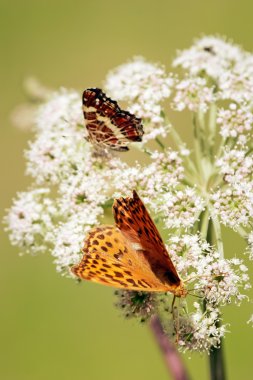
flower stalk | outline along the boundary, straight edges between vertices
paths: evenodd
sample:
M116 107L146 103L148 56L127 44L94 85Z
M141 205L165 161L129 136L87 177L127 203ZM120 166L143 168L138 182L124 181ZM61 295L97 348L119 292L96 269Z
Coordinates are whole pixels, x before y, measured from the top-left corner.
M209 359L210 367L210 380L226 380L225 365L224 360L223 347L223 343L222 341L219 348L214 348L216 347L211 348Z
M221 340L219 347L214 347L214 346L210 348L209 357L210 379L211 380L226 380L226 375L224 357L224 343L222 339ZM215 231L213 220L210 220L207 233L207 241L211 244L215 244L220 237L220 235L217 236L217 228ZM220 321L218 319L216 322L217 329L220 325Z
M189 376L181 358L174 344L168 338L164 331L161 323L159 317L156 315L151 318L150 327L160 349L166 365L167 369L173 380L190 380Z

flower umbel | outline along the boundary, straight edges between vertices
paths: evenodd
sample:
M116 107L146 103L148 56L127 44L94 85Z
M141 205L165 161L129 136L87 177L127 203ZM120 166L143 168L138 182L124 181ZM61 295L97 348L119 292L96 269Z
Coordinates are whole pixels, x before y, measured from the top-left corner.
M160 314L166 333L175 339L182 350L207 351L219 346L227 331L227 325L222 323L222 309L232 303L239 305L246 297L245 293L251 286L246 264L238 252L230 252L229 259L223 244L223 229L230 229L245 240L250 259L253 259L253 144L251 136L253 121L253 55L223 38L209 36L197 40L190 49L179 52L173 64L180 72L167 72L164 66L148 62L143 57L137 57L111 71L105 81L105 89L112 98L126 103L126 114L132 113L143 120L144 134L142 143L130 143L130 153L120 153L107 149L98 149L88 141L82 114L81 96L78 91L62 89L56 92L48 91L41 98L34 122L35 137L29 144L25 154L27 161L26 173L32 177L33 182L27 191L19 194L5 217L6 228L9 233L11 242L19 248L21 252L35 254L48 251L53 255L58 273L74 278L69 269L79 262L82 256L83 242L91 229L99 224L104 216L109 217L113 198L129 195L136 190L149 210L168 247L168 253L180 277L187 287L188 295L174 300L171 293L154 294L123 290L117 291L117 305L127 317L135 317L141 321L146 321L154 314ZM179 111L190 114L193 122L187 129L192 128L193 143L188 147L178 133L176 121L172 124L170 119L173 112L176 118ZM131 161L131 150L136 152L136 163ZM249 320L252 325L252 315Z

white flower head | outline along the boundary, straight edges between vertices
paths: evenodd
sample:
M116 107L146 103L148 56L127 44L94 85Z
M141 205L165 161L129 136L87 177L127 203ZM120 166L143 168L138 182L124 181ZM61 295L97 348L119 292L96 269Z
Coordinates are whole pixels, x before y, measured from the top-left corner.
M233 229L244 237L248 245L246 250L253 259L253 234L251 230L253 217L253 146L251 137L253 121L253 56L231 42L222 38L210 36L197 40L190 49L178 53L173 65L182 69L183 74L167 73L163 65L149 62L139 56L111 71L105 80L105 88L109 96L119 102L126 102L126 108L142 120L145 132L143 142L146 146L137 142L131 145L130 152L119 152L96 142L96 147L88 140L83 118L81 94L74 90L61 89L56 92L35 88L34 95L37 101L43 101L36 112L34 127L35 137L24 154L27 161L26 173L32 177L33 183L31 189L18 195L5 219L11 242L23 252L37 253L46 251L52 253L59 274L75 278L69 269L80 261L83 254L82 249L90 230L100 224L104 215L112 218L111 206L115 197L133 196L133 189L137 191L145 206L168 243L167 251L188 293L186 297L177 297L175 314L170 302L173 296L170 292L145 296L124 290L117 293L121 300L118 304L126 308L126 314L145 320L155 313L161 313L164 326L169 335L177 336L179 347L183 350L209 352L212 347L219 347L221 339L227 330L221 319L222 307L231 303L239 305L246 298L245 291L251 287L247 267L239 257L227 259L224 254L222 225ZM160 267L163 274L166 261L159 256L160 244L154 228L150 237L148 229L144 229L151 248L146 251L141 228L145 220L135 202L129 201L129 207L121 213L122 221L119 229L128 243L136 239L135 250L143 248L143 255L147 255L148 265L142 274L144 279L150 267L160 280ZM87 110L87 116L91 121L90 126L103 137L110 133L128 136L134 133L131 125L113 109L110 113L110 124L103 114L103 109L106 105L104 100ZM191 113L192 118L184 119L182 126L188 129L192 128L194 147L187 146L176 129L169 121L169 115L173 116L173 110ZM107 260L118 260L114 252L108 249ZM91 256L94 252L96 243L91 238L89 248ZM138 251L128 251L137 261L141 256ZM124 230L124 222L136 232ZM115 272L116 276L130 275L127 270L123 273ZM189 119L193 120L192 126L184 125ZM131 266L131 261L124 261L125 265ZM136 300L141 301L136 308Z
M188 187L184 191L180 190L177 190L173 192L167 192L160 196L160 204L158 207L158 209L161 213L167 228L184 228L186 229L193 226L198 219L201 212L204 208L205 204L204 200L199 196L198 196L193 188Z
M26 192L19 193L17 198L8 212L4 220L7 226L6 228L9 234L12 244L19 247L22 253L30 253L35 254L46 251L51 241L51 234L54 227L54 219L57 218L58 210L53 201L49 198L50 192L48 188L39 188Z
M253 171L253 158L251 154L249 154L245 148L227 149L225 147L224 152L222 157L216 161L216 164L219 169L221 174L223 175L224 181L231 184L235 184L235 183L239 184L243 181L247 181L251 178Z
M206 36L195 41L194 45L189 49L179 51L177 57L172 64L176 67L179 66L194 76L201 74L203 72L215 80L219 80L227 70L229 70L234 64L242 59L243 53L242 49L234 44L222 38L213 36Z
M38 132L49 131L60 131L64 135L70 135L76 129L78 125L83 125L83 117L81 103L82 102L80 94L78 92L65 89L61 88L58 92L54 92L50 97L47 102L43 103L39 108L35 127Z
M61 222L55 231L54 247L52 251L52 254L55 260L57 271L64 275L71 275L70 269L72 265L79 263L83 253L82 254L83 243L87 234L91 228L99 223L98 217L103 213L102 208L94 205L95 204L87 204L80 210L70 215L65 223Z
M179 349L184 352L188 351L209 352L211 348L220 346L221 340L227 330L227 325L220 325L219 322L221 320L219 310L209 305L208 304L204 313L198 306L195 311L190 314L191 315L180 314L178 322L179 328L178 334L179 340Z
M169 124L165 122L162 113L161 102L170 96L174 80L170 75L166 74L164 67L158 64L149 63L142 57L135 57L129 62L118 67L109 73L105 82L105 88L112 97L120 101L127 101L129 105L128 110L144 120L144 131L145 133L143 139L144 142L154 138L158 135L166 136L166 132L169 127Z
M240 183L236 183L221 190L216 191L210 198L213 204L213 215L223 224L231 228L236 229L241 226L247 226L251 217L252 219L253 213L253 195L252 188L253 184L250 182L248 183L244 181Z
M218 110L217 123L220 127L220 133L224 139L230 137L235 138L241 134L250 132L252 130L253 120L253 115L249 107L245 105L241 105L239 108L236 103L231 103L227 109L222 108Z
M197 77L187 77L179 81L175 86L175 90L176 92L172 104L173 109L177 111L183 111L184 109L188 109L194 112L202 111L203 113L207 112L208 108L211 103L215 101L215 97L214 93L213 88L208 86L205 78Z

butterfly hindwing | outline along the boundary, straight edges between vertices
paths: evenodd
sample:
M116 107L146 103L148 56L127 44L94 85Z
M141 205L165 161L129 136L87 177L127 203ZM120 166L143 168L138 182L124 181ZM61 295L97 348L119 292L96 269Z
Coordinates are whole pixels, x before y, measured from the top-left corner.
M85 123L88 134L88 140L99 147L105 147L119 151L124 151L128 150L127 144L132 141L141 141L144 132L142 126L141 119L137 117L129 112L121 110L116 101L109 98L101 89L95 88L85 89L83 93L83 110Z

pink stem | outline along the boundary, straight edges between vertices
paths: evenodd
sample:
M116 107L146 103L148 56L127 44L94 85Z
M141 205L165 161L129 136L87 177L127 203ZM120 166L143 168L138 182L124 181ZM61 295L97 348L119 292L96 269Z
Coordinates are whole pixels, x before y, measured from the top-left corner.
M150 322L150 327L153 333L163 355L167 368L172 376L173 380L189 380L189 377L187 373L183 363L177 350L173 343L172 344L165 334L159 318L158 316L153 316Z

